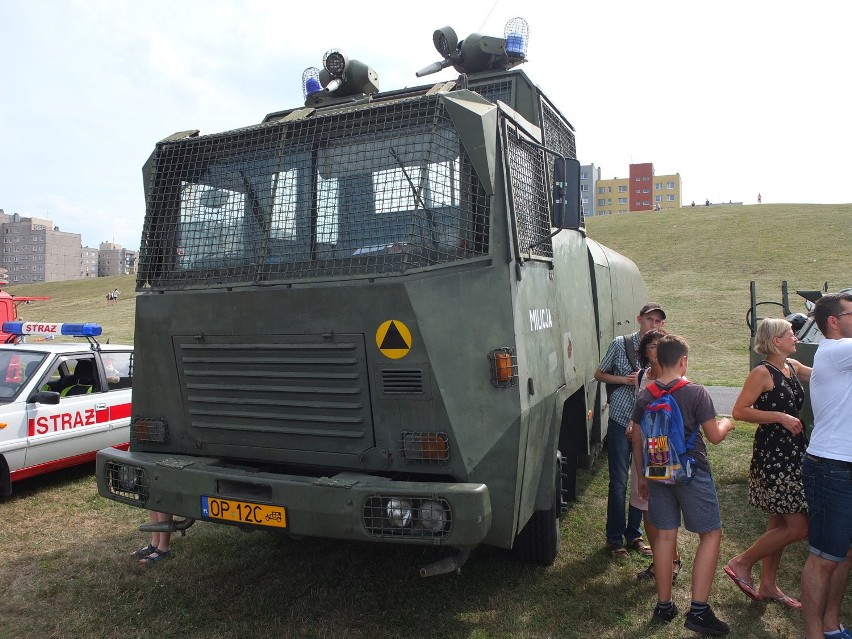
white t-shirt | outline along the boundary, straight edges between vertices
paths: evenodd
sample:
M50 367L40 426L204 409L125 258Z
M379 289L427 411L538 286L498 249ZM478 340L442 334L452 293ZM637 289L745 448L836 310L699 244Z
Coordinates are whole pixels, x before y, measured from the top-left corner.
M814 359L813 371L810 380L810 395L814 416L814 426L807 452L819 457L852 462L852 338L825 339L819 344Z

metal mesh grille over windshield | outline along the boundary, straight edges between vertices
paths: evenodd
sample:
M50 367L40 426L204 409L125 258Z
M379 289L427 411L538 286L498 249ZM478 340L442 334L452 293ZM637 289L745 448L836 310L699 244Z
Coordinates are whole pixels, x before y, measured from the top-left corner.
M438 96L403 100L364 107L346 107L305 119L279 120L241 130L159 144L155 152L147 198L146 220L141 243L138 287L174 288L320 277L339 277L399 272L487 254L488 200Z

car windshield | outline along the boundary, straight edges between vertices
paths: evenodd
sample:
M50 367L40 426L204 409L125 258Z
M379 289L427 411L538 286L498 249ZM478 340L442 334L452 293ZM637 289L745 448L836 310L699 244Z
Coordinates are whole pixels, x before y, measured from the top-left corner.
M40 365L44 360L46 355L42 353L13 350L0 350L0 404L10 403L16 399L29 380L41 369Z

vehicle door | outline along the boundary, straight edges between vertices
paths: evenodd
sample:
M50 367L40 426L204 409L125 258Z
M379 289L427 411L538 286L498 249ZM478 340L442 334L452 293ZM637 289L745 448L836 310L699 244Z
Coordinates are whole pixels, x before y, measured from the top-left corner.
M13 348L0 350L0 454L5 460L11 473L25 467L28 438L28 413L26 400L34 386L33 381L45 367L47 356L43 353L23 351Z
M115 446L126 445L129 441L129 435L131 416L132 382L134 367L133 351L129 349L123 351L103 350L100 354L106 390L106 402L109 413L110 445Z
M69 459L111 445L108 403L98 359L95 352L62 355L58 357L40 383L40 390L50 390L60 393L59 405L32 403L27 405L28 417L28 448L26 462L27 467Z

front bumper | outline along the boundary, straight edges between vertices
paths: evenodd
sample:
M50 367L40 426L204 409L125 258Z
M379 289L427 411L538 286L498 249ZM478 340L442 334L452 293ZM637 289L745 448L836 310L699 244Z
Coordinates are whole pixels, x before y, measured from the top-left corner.
M139 507L194 519L234 524L202 516L202 496L286 507L287 532L296 535L387 542L471 547L481 543L490 529L492 514L488 488L485 484L463 483L394 481L387 478L359 473L341 473L328 477L271 473L226 464L217 458L170 455L104 449L97 454L97 478L99 494L106 498ZM441 504L447 511L444 525L437 529L432 514L435 503ZM420 525L421 504L425 520L432 519L432 525ZM412 514L405 517L406 505Z

